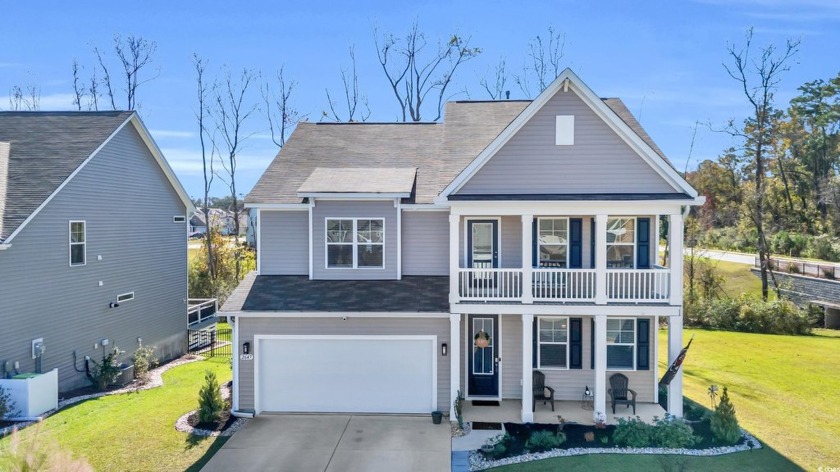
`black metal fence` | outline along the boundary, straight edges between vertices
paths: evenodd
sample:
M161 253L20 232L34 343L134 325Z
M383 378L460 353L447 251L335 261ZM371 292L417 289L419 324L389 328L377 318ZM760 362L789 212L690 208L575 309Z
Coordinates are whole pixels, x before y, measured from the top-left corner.
M769 261L769 268L774 271L801 275L811 277L835 280L840 274L837 265L828 263L821 263L792 259L770 258ZM760 269L760 262L758 257L755 257L755 267Z
M232 357L232 328L217 328L215 324L212 326L197 330L188 330L189 348L189 352L193 354L197 354L208 357Z

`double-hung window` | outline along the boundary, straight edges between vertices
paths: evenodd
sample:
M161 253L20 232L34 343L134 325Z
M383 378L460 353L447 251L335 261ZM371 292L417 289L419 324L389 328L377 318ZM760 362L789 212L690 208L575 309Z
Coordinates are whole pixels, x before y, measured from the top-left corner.
M71 266L76 266L85 265L86 261L86 225L85 221L69 221L69 262Z
M564 369L568 368L569 346L569 319L565 317L540 317L538 320L538 344L537 360L539 368L557 368Z
M636 220L632 217L624 217L620 218L609 218L607 222L607 264L609 268L635 268L636 241L635 234Z
M615 370L635 370L636 349L635 334L636 319L632 318L607 318L607 368Z
M343 219L326 219L326 268L384 268L384 219L345 218Z
M565 268L568 267L568 228L569 222L568 218L539 218L538 223L538 227L539 235L538 239L539 249L539 267Z

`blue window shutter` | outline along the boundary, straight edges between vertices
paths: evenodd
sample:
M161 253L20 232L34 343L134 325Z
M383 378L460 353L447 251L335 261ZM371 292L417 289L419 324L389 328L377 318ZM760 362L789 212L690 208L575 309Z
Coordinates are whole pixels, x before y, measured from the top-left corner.
M569 248L570 252L569 257L569 268L582 268L582 219L578 218L571 218L569 224L570 224L569 233L570 246Z
M643 269L650 269L650 218L637 218L637 267Z
M595 263L596 229L595 219L593 218L591 219L590 244L590 268L595 268Z
M569 369L582 369L582 318L570 318L570 358Z
M637 370L650 370L650 320L648 319L639 318L637 321Z
M538 221L535 217L532 221L532 267L535 268L539 267L539 249L538 242L539 238L538 229Z
M532 324L532 366L537 369L538 365L537 360L537 355L539 346L538 341L538 318L534 317Z
M591 327L590 334L591 332L590 341L590 349L591 365L591 369L595 369L595 353L594 355L595 347L595 323L594 318L591 318Z

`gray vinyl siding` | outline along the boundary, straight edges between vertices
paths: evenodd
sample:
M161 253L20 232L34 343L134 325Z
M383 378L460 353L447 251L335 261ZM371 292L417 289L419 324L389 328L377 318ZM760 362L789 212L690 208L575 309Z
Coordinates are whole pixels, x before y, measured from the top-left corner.
M262 239L260 243L260 275L308 275L309 269L308 253L309 255L308 232L309 216L308 211L280 211L260 210L260 235Z
M346 320L336 318L240 318L236 321L239 325L239 344L249 341L253 347L255 335L431 335L437 336L437 380L438 410L449 412L450 386L450 356L441 356L439 347L441 343L451 344L449 339L450 325L448 318L400 318L396 316L388 318L360 318L350 317ZM254 409L254 366L258 359L250 361L239 361L239 409ZM340 391L341 386L337 385L335 390Z
M403 211L402 216L402 269L403 275L449 275L449 213L444 211Z
M522 318L517 315L501 315L502 333L502 342L501 351L502 365L501 392L503 398L522 398L522 386L521 382L522 378Z
M500 267L505 268L518 268L522 267L522 220L520 216L504 216L501 218L500 239L499 243L501 248L500 259Z
M167 359L184 352L186 333L187 264L186 223L173 223L173 216L185 216L186 208L163 174L132 125L127 125L97 154L15 238L10 249L0 252L0 291L2 328L0 332L0 363L19 361L21 372L34 372L34 361L31 357L31 340L43 337L46 349L42 371L58 368L61 392L89 384L84 375L73 369L73 352L78 354L78 368L82 369L84 356L101 359L103 349L93 350L94 344L106 339L126 352L122 357L127 359L138 346L138 337L147 346L157 346L159 358ZM68 220L86 220L86 265L70 267L69 261ZM122 303L116 308L108 308L120 293L134 292L136 299Z
M393 201L375 201L371 202L359 201L325 201L317 200L313 212L313 270L315 279L334 280L378 280L397 279L397 242L398 238L397 221L397 210L394 205ZM325 226L327 218L384 218L384 268L343 269L327 269L325 262L326 257Z
M575 93L560 91L542 108L459 190L458 194L505 194L634 193L671 193L676 191L580 99ZM555 146L555 119L556 115L575 115L574 146Z

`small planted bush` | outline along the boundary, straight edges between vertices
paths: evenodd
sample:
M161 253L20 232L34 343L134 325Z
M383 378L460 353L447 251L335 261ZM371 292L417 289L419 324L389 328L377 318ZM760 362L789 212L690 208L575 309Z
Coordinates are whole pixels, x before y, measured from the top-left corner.
M621 418L612 439L618 446L638 448L646 447L681 448L693 446L698 442L690 425L683 420L672 417L666 414L665 418L656 418L653 425L647 424L638 417L629 420Z
M638 417L630 419L620 418L613 436L614 443L621 447L647 447L651 445L652 425L647 424Z
M723 393L717 406L711 416L710 423L712 434L716 442L727 445L736 444L741 438L741 431L736 416L735 409L729 398L727 389L724 385Z
M91 374L93 382L97 389L104 390L110 385L114 384L121 374L120 362L118 360L118 356L124 353L115 346L109 354L105 355L101 363L91 359L91 363L95 366L91 370Z
M218 382L214 372L208 370L205 374L205 382L199 393L199 401L198 418L200 423L211 423L219 420L220 415L225 408L225 403L221 395Z
M539 431L534 431L525 443L525 449L529 452L544 452L558 447L566 441L566 436L563 432Z
M150 368L151 369L157 366L158 360L154 355L155 347L153 346L140 346L134 353L132 357L134 368L134 372L135 378L143 382L148 381Z

